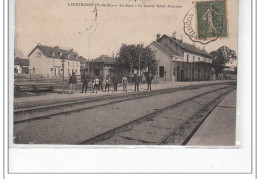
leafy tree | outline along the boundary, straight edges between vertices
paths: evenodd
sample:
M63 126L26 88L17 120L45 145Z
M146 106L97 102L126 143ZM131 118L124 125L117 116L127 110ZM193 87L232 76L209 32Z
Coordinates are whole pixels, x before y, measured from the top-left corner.
M132 70L139 70L139 57L140 59L140 69L141 71L148 68L149 72L150 70L152 74L156 74L156 71L157 63L155 59L155 55L153 51L148 47L144 47L143 44L133 45L125 45L125 44L121 46L120 50L116 59L116 68L119 72L121 69L121 71L125 70L130 71L131 69L131 63L132 65Z
M225 46L223 46L221 47L215 51L210 52L210 56L211 55L213 60L212 63L217 66L215 66L216 77L218 77L218 74L222 72L226 64L231 63L235 60L237 60L237 56L235 51Z

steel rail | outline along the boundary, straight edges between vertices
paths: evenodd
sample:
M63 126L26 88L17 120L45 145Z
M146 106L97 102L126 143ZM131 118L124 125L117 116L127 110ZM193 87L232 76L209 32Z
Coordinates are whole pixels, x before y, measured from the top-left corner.
M14 121L15 126L17 124L29 122L39 120L46 120L51 117L58 115L67 114L75 112L78 112L83 110L87 110L95 108L118 103L128 101L137 99L141 99L147 97L163 94L177 92L175 91L180 91L181 89L176 90L176 88L175 88L164 91L155 91L154 93L150 94L145 93L141 94L137 93L134 95L128 95L121 97L112 98L111 100L115 100L114 101L107 102L105 100L104 103L91 106L84 107L80 107L76 109L71 109L63 111L51 113L52 114L45 114L34 117L30 117L26 119ZM187 89L187 88L184 89L188 90L193 89L197 89L197 87L192 86ZM74 105L78 104L82 104L80 103L75 103ZM44 108L45 109L44 111L48 110L45 108ZM71 106L67 104L66 106ZM53 109L53 106L52 108L49 109ZM63 106L65 106L64 104ZM16 115L17 117L17 114Z
M164 108L158 110L149 114L143 116L139 118L133 120L129 122L114 128L103 133L90 138L86 140L82 141L78 143L79 145L92 144L103 141L115 135L116 134L125 130L132 126L142 122L147 121L153 117L170 109L175 108L178 106L188 102L195 99L206 95L211 93L225 89L231 88L229 91L236 89L236 87L232 86L227 86L229 87L225 87L217 89L200 94L184 100L174 104L168 106ZM160 143L164 142L162 141L158 142ZM174 132L173 130L171 133ZM168 135L167 136L168 138Z

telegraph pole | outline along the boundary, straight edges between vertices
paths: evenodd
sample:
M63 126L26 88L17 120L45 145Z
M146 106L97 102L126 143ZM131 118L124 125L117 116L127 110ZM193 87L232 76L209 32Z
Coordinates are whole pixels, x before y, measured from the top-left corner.
M64 83L65 79L64 75L65 73L64 72L64 68L65 56L63 55L61 56L62 68L62 92L64 95Z
M140 74L140 61L142 50L141 44L140 43L140 47L139 60L139 76Z

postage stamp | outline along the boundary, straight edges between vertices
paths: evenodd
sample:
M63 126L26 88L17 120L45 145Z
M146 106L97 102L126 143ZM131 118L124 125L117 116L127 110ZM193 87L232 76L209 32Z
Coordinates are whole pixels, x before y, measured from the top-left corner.
M213 37L227 37L227 30L226 9L226 5L225 1L209 1L205 2L196 2L197 22L198 34L198 38L201 39Z
M207 44L216 40L219 38L228 37L228 26L226 5L226 1L224 0L220 0L222 1L199 1L192 3L195 5L188 12L184 18L183 23L184 21L184 31L187 36L194 42L198 42L202 44Z

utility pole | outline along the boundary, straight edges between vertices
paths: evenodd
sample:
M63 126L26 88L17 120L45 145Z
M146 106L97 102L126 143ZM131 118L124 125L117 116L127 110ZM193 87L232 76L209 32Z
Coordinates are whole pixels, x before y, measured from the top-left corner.
M130 69L131 67L130 72L130 76L131 74L130 79L130 84L132 84L132 71L133 63L134 62L130 61Z
M140 43L140 47L139 60L139 76L140 74L140 61L142 50L141 44Z
M64 75L65 73L64 72L64 68L65 56L63 55L61 56L62 68L62 92L64 95L64 83L65 79Z

